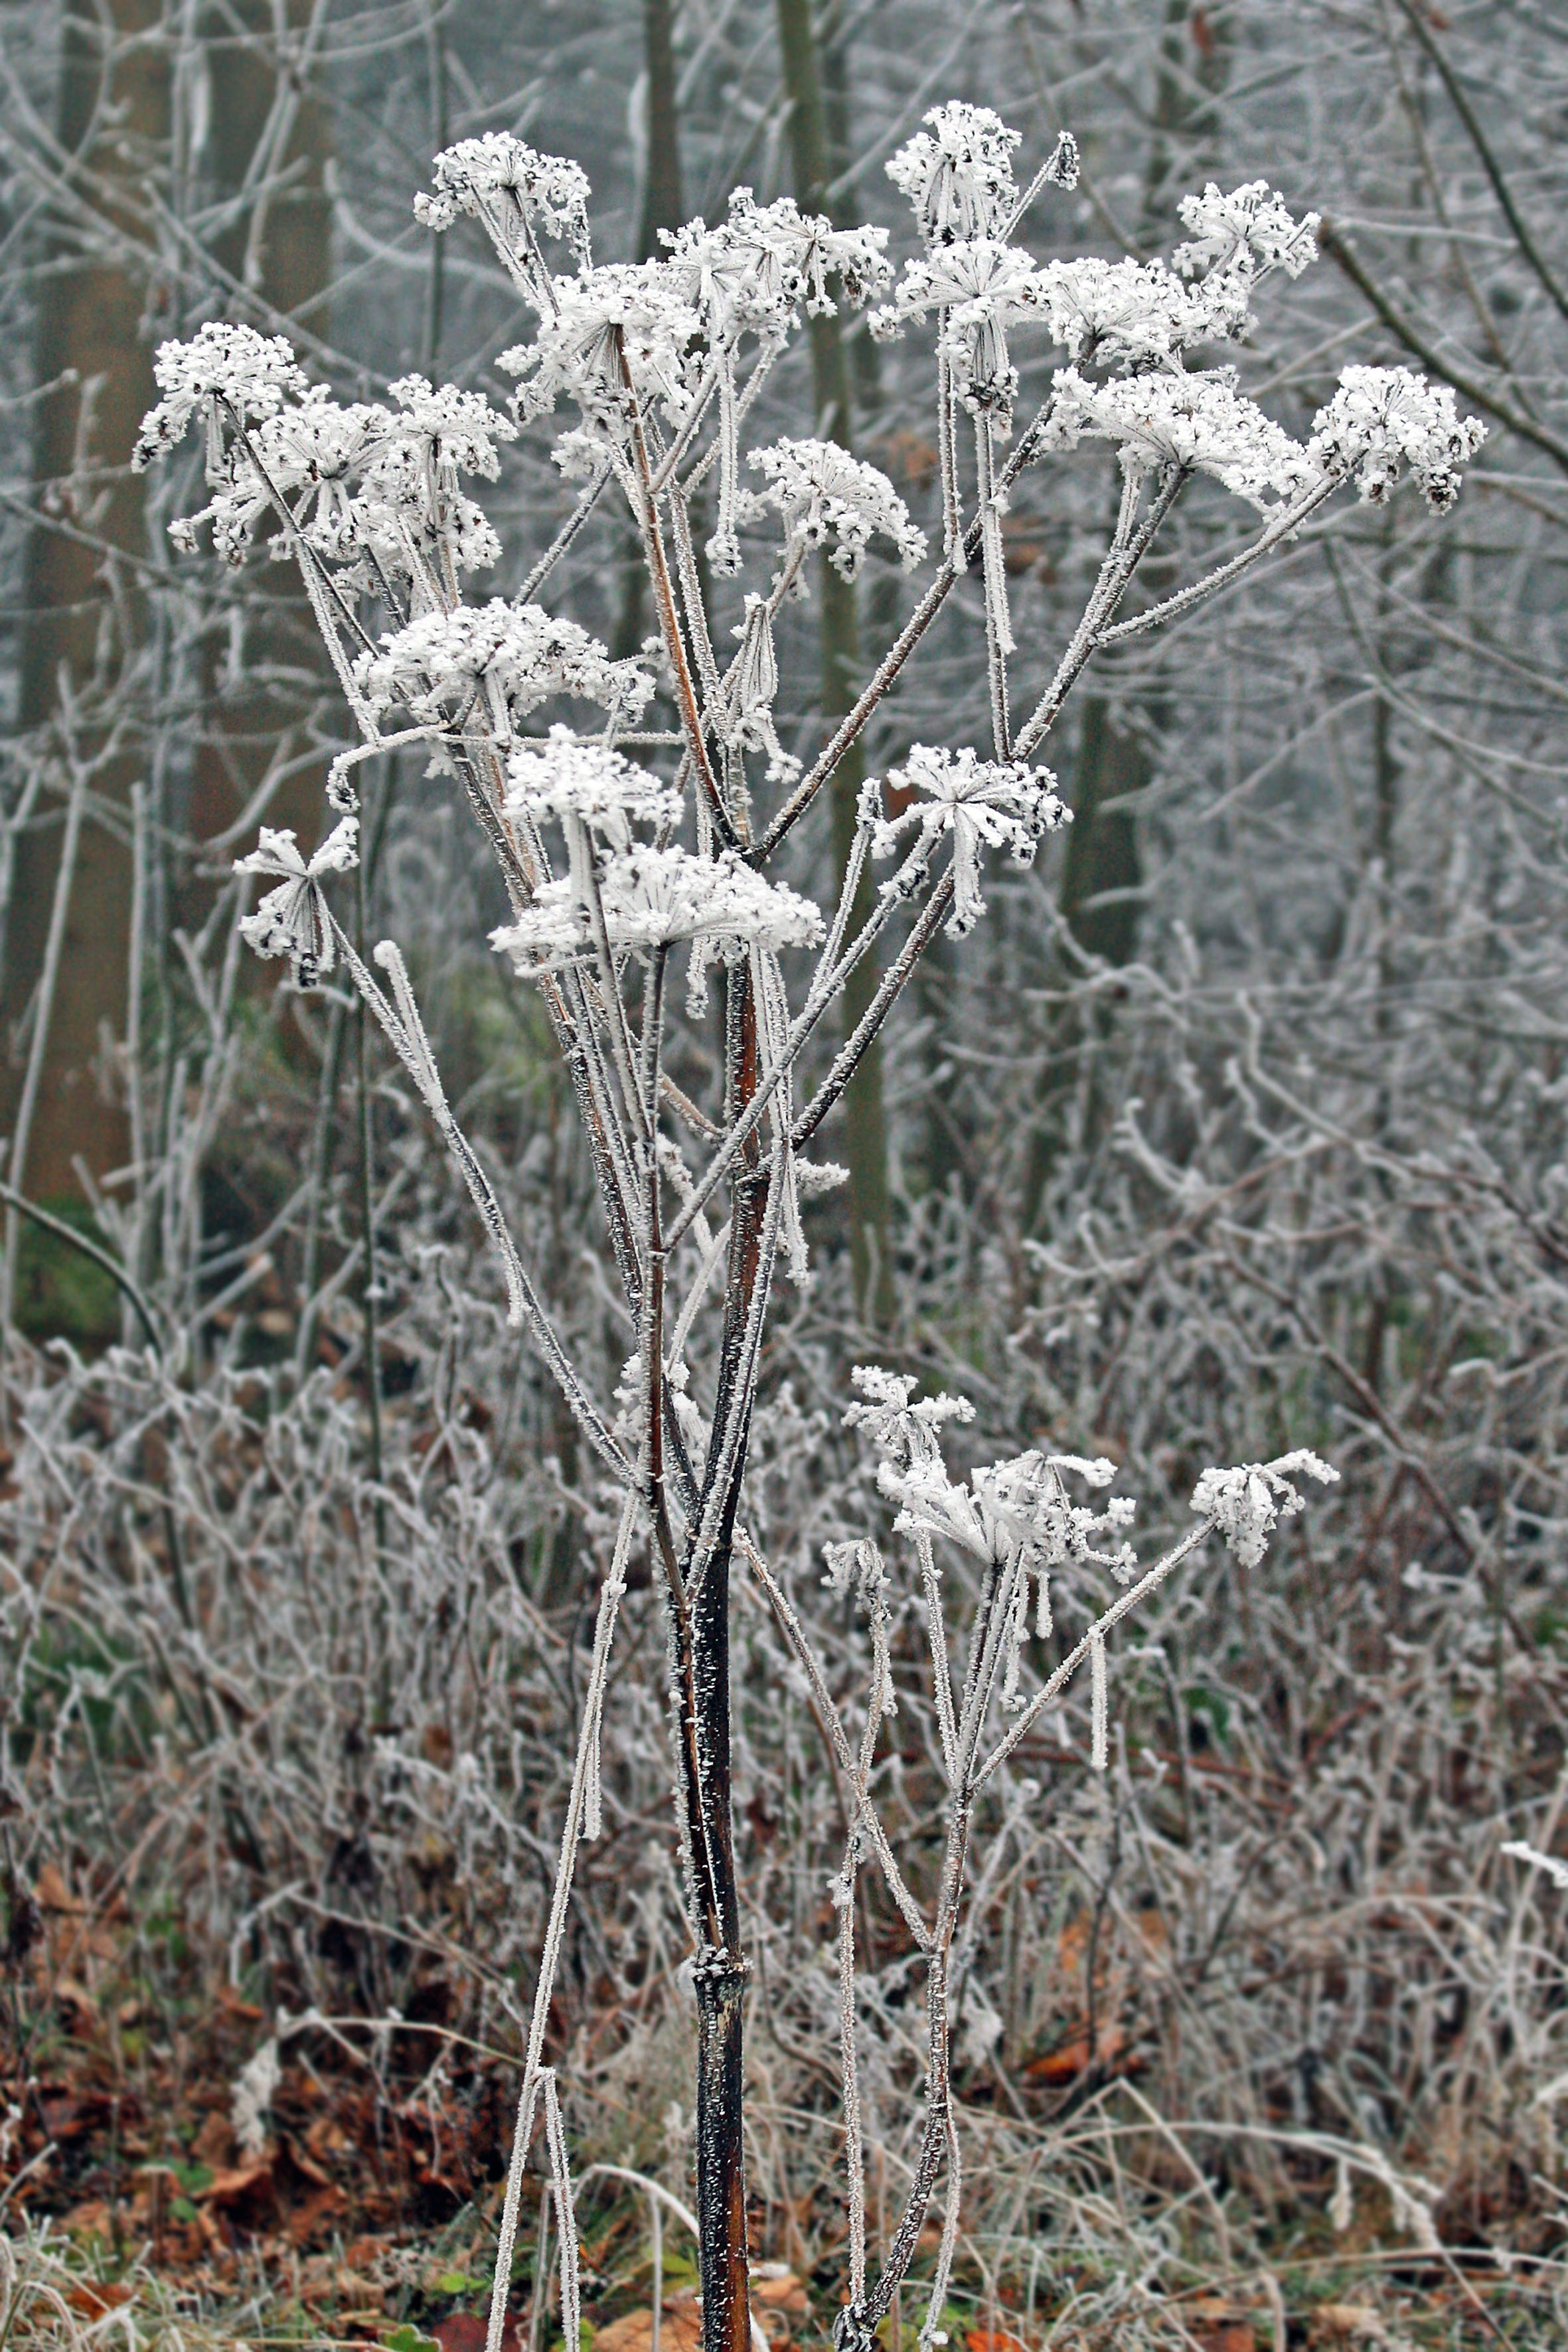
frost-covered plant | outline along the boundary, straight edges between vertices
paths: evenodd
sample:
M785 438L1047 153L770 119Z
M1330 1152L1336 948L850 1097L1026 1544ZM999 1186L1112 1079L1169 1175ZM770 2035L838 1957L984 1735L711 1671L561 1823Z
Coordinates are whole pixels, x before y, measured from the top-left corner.
M933 1909L906 1885L869 1790L880 1727L898 1697L889 1632L896 1591L869 1538L831 1549L828 1576L868 1612L874 1675L865 1732L854 1746L797 1615L744 1526L747 1472L774 1276L809 1271L798 1201L836 1176L804 1157L942 923L960 937L981 919L986 852L1025 862L1067 813L1034 754L1098 650L1211 594L1263 558L1344 483L1380 499L1403 466L1440 506L1480 433L1404 373L1352 370L1303 446L1194 353L1244 334L1259 285L1310 260L1313 236L1263 184L1189 199L1174 268L1083 259L1037 266L1014 240L1032 201L1077 175L1068 138L1019 193L1013 132L984 109L941 106L888 168L912 204L922 243L875 322L894 334L932 316L943 553L852 706L807 762L782 741L774 617L816 549L850 577L880 540L911 570L925 542L889 482L831 442L784 437L746 453L763 487L742 487L744 425L801 319L889 290L884 229L848 230L738 192L720 226L693 223L643 265L595 265L581 172L504 137L468 141L440 157L419 214L434 230L475 216L538 319L532 339L502 354L523 424L571 406L553 457L584 487L568 521L513 600L466 605L460 580L500 549L464 478L495 479L516 425L476 393L404 378L387 406L337 407L276 341L220 324L162 353L140 464L202 421L214 536L234 561L264 525L274 554L296 560L361 739L334 763L330 793L345 819L310 859L277 834L247 864L277 882L245 929L259 953L289 956L298 987L340 969L381 1028L458 1165L499 1257L509 1297L588 1444L616 1514L528 2041L489 2338L499 2344L526 2155L542 2116L561 2226L562 2330L572 2341L579 2307L570 2162L545 2040L579 1843L599 1833L599 1728L633 1541L646 1540L667 1618L678 1821L698 2010L697 2168L705 2352L740 2352L748 2330L741 2039L747 1969L731 1828L728 1589L738 1557L764 1592L828 1730L854 1823L838 1886L851 2277L837 2338L864 2352L905 2274L944 2168L942 2245L923 2342L935 2340L961 2209L947 2045L950 1972L976 1800L1083 1664L1091 1688L1091 1762L1108 1761L1111 1630L1212 1533L1254 1567L1298 1475L1333 1475L1309 1454L1202 1475L1188 1535L1141 1574L1127 1539L1131 1504L1075 1499L1110 1482L1110 1464L1033 1452L953 1477L939 1439L962 1401L918 1402L899 1375L862 1371L855 1417L879 1452L879 1485L916 1558L947 1792L945 1858ZM331 905L331 877L354 862L353 772L361 758L416 738L459 782L510 903L491 943L542 999L580 1110L636 1352L611 1402L593 1395L447 1098L400 948L384 939L364 962ZM821 908L771 871L971 564L982 565L990 744L921 746L863 793L835 908ZM873 1856L927 1975L928 2053L919 2160L879 2276L868 2276L854 2026L854 1875ZM1091 436L1110 441L1123 478L1117 525L1079 623L1019 726L1001 520L1020 476ZM655 680L536 602L611 490L623 497L642 547L676 731L638 732ZM1263 509L1263 528L1238 557L1129 619L1117 618L1130 584L1182 494L1201 475ZM671 1078L670 957L680 950L696 1018L713 967L722 974L722 1052L706 1107ZM692 504L716 472L718 579L773 561L771 580L724 603L698 566ZM1045 404L1016 431L1016 338L1037 331L1068 354ZM885 940L898 942L860 1019L824 1068L815 1034ZM938 1547L957 1548L977 1573L968 1623L949 1623ZM564 700L595 705L597 730L519 731L532 712ZM902 856L866 912L866 863ZM973 473L960 461L959 412L973 424ZM725 619L740 646L723 670L714 649ZM542 240L567 246L574 267L555 269Z

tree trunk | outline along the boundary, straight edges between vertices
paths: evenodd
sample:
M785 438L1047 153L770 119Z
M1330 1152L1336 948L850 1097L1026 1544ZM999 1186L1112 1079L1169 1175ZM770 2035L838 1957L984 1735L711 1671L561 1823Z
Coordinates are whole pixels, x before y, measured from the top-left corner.
M206 717L195 761L187 829L194 846L226 832L253 798L286 730L299 727L308 713L312 677L327 685L317 631L295 568L279 565L265 574L264 601L245 614L240 659L231 675L225 649L210 640L205 677ZM321 299L330 279L330 207L324 184L331 130L325 107L307 90L299 94L292 129L274 168L289 175L258 215L257 201L247 204L212 248L217 268L258 289L268 309L286 317L306 315L318 333L325 331ZM274 109L282 63L272 55L274 21L270 0L243 0L203 28L215 37L210 56L211 125L203 176L214 200L233 199L242 194ZM325 829L322 769L314 762L287 776L266 806L265 822L293 830L307 851ZM186 923L199 919L210 902L211 885L199 880L184 893ZM289 21L303 26L309 0L289 0ZM258 964L255 980L270 992L271 980ZM247 43L232 37L236 21L250 37Z
M1152 765L1146 743L1117 725L1103 697L1095 696L1083 704L1079 744L1073 824L1068 832L1061 896L1062 910L1079 944L1089 952L1120 967L1130 961L1136 951L1142 874L1134 813L1115 803L1147 788Z
M858 1304L868 1319L886 1324L892 1313L889 1196L881 1042L878 1038L865 1055L844 1097L853 1274ZM811 0L777 0L796 201L804 213L826 210L830 174L823 79ZM831 720L850 709L859 682L860 655L856 592L825 557L819 568L823 709ZM816 431L848 449L853 445L849 369L839 318L832 315L809 320ZM865 773L864 747L858 738L839 763L831 786L835 858L842 874L854 839L858 795ZM844 992L845 1035L851 1034L874 994L879 976L872 955L858 964ZM875 904L873 886L864 876L851 918L858 928Z
M58 795L16 843L1 1012L0 1116L13 1139L30 1054L44 1056L24 1151L11 1154L6 1176L42 1201L79 1201L78 1156L96 1177L124 1162L130 1139L125 1112L100 1080L103 1044L124 1036L132 903L130 793L143 767L136 735L117 746L109 723L131 698L144 625L144 603L135 568L118 559L143 552L144 486L128 468L133 437L154 391L144 316L150 271L95 254L89 231L70 230L55 240L59 270L40 307L37 355L39 383L75 374L39 403L32 466L37 497L54 500L67 530L42 521L32 532L26 557L19 719L22 730L43 730L59 709L62 674L76 714L71 755L91 764L91 798L79 836L47 1033L37 1042L37 1017L65 837ZM161 21L160 0L74 0L65 13L58 120L61 147L96 184L97 199L116 236L141 245L147 235L139 186L159 160L169 128L168 51L155 40L136 41ZM56 734L51 764L64 780L63 739Z

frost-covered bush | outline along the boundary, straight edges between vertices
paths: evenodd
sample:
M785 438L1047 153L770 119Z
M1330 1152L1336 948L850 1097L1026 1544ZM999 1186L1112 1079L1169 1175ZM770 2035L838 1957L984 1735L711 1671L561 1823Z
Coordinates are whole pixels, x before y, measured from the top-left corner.
M215 543L237 562L265 523L272 553L296 561L361 741L334 762L329 794L342 821L312 856L271 833L247 866L277 881L244 933L302 987L339 970L378 1025L456 1162L500 1262L508 1297L589 1450L614 1516L528 2039L490 2337L499 2342L525 2158L542 2116L561 2229L562 2326L573 2340L579 2293L564 2119L544 2045L580 1843L602 1832L601 1728L634 1546L647 1545L666 1621L677 1814L697 2008L696 2160L706 2352L740 2352L747 2328L742 2026L747 1974L731 1826L730 1577L738 1560L762 1591L830 1742L849 1832L837 1885L839 2036L848 2157L849 2279L837 2340L863 2352L900 2287L944 2173L945 2219L921 2342L936 2340L961 2210L948 2017L975 1806L1081 1665L1089 1670L1092 1766L1110 1764L1110 1633L1212 1534L1255 1570L1279 1514L1300 1507L1291 1475L1334 1475L1309 1452L1199 1475L1190 1531L1142 1572L1126 1540L1131 1505L1073 1499L1110 1481L1111 1464L1029 1451L954 1478L937 1433L965 1408L869 1370L852 1416L879 1451L878 1486L912 1551L942 1788L942 1853L935 1885L919 1895L899 1864L871 1782L880 1736L900 1698L889 1628L909 1614L868 1532L829 1548L830 1586L867 1613L873 1669L864 1730L853 1739L798 1612L753 1538L748 1474L774 1275L810 1277L801 1201L840 1173L805 1156L940 929L961 939L982 919L986 853L1024 865L1068 814L1037 753L1096 652L1215 593L1289 539L1344 484L1379 502L1405 467L1434 508L1447 506L1480 431L1406 373L1354 369L1301 443L1246 396L1223 352L1243 341L1264 281L1307 266L1313 235L1263 183L1187 199L1174 264L1033 259L1016 241L1029 207L1076 179L1070 139L1019 189L1013 132L983 108L941 106L888 168L911 203L921 249L895 278L884 227L846 230L738 190L721 223L690 222L656 261L595 265L580 171L495 133L448 151L419 210L433 230L475 216L538 321L532 339L501 354L521 424L567 411L554 460L582 488L568 521L512 599L465 604L463 581L497 562L499 541L464 483L496 479L519 425L478 393L404 377L382 404L338 407L277 341L216 323L163 352L139 464L202 425ZM490 944L542 1003L581 1117L634 1349L612 1399L567 1342L549 1276L523 1255L494 1181L454 1112L397 942L360 953L334 894L354 858L355 768L371 754L418 742L468 804L510 904ZM808 761L784 744L774 622L785 598L807 595L813 551L849 577L879 549L918 572L928 551L891 481L829 442L797 436L746 447L748 422L804 319L868 304L879 336L931 335L942 548L848 712ZM963 575L978 567L990 741L921 746L862 793L836 904L819 906L779 873L784 853ZM876 1864L925 1979L924 2076L913 2178L876 2278L867 2269L856 2004L856 1875ZM1121 465L1121 507L1096 582L1053 669L1034 676L1014 640L1002 524L1016 484L1089 440L1109 443ZM658 629L637 659L619 660L539 602L599 501L620 499L639 541ZM1262 527L1229 562L1121 618L1128 590L1184 491L1203 475L1259 511ZM1020 423L1016 349L1036 335L1064 353L1045 403ZM824 1067L816 1042L857 971L886 960L866 1010ZM723 1040L716 1072L701 1041L715 974ZM943 1598L942 1561L966 1559L963 1612ZM713 509L703 583L697 511Z

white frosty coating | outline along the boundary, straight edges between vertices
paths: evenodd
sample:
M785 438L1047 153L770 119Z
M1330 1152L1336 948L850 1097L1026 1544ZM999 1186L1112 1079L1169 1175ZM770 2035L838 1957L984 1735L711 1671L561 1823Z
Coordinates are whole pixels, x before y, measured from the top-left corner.
M1057 372L1050 419L1041 438L1046 447L1072 447L1087 434L1116 443L1125 468L1145 472L1172 465L1206 472L1237 495L1260 509L1298 495L1322 478L1323 465L1221 376L1155 373L1095 384L1072 368Z
M783 517L787 537L796 537L813 548L832 542L831 562L847 580L855 577L872 534L879 532L892 542L906 571L923 560L926 535L912 523L906 506L884 474L829 441L785 439L749 454L748 463L765 476L768 488L747 497L743 512L752 512L766 503L774 506Z
M153 363L155 380L165 397L145 415L132 454L132 469L142 470L154 457L177 446L198 410L211 418L217 401L223 400L247 423L275 415L288 394L303 393L307 383L285 338L266 338L245 325L209 320L189 342L167 341L161 346ZM209 456L215 444L209 433Z
M272 2099L280 2084L282 2074L278 2042L275 2037L265 2042L241 2071L232 2088L231 2124L242 2157L253 2159L264 2153L268 2137L268 2119Z
M1458 468L1475 456L1486 437L1486 426L1475 416L1459 417L1451 386L1432 384L1404 367L1380 368L1350 365L1342 372L1339 391L1315 418L1310 454L1328 473L1354 479L1363 501L1384 504L1406 465L1429 507L1446 512L1456 501L1462 479Z
M757 338L758 351L748 398L784 346L802 302L810 316L828 315L837 308L827 287L831 276L850 303L860 304L886 285L892 272L883 255L888 232L879 226L836 230L827 216L803 215L790 198L759 208L749 187L731 194L728 218L710 229L700 217L673 235L662 231L668 282L696 313L708 348L702 377L718 394L720 480L716 528L707 550L716 570L731 574L742 568L738 536L739 429L742 404L737 380L738 347L748 333Z
M744 599L744 617L732 633L742 640L729 685L729 739L738 749L766 754L768 781L792 781L799 771L799 761L783 750L777 735L772 708L781 685L770 599L750 593Z
M1247 287L1243 278L1226 274L1189 288L1161 262L1106 261L1093 256L1044 263L1035 274L1031 299L1053 340L1065 347L1074 360L1091 343L1097 359L1112 367L1171 364L1184 352L1204 341L1235 337L1247 322Z
M1135 1508L1128 1498L1111 1498L1103 1513L1068 1502L1061 1473L1089 1471L1091 1484L1104 1484L1115 1473L1111 1464L1085 1465L1072 1457L1047 1457L1033 1452L972 1472L967 1486L952 1481L939 1455L906 1467L890 1459L879 1465L878 1483L882 1494L900 1507L894 1524L899 1532L924 1531L955 1542L977 1558L1000 1566L1018 1565L1031 1576L1065 1564L1106 1566L1124 1582L1135 1565L1130 1547L1120 1538ZM1112 1538L1114 1549L1100 1549L1101 1538Z
M783 340L796 308L803 303L809 316L829 315L835 309L826 280L837 276L849 302L863 303L892 276L883 252L889 232L879 226L836 230L827 216L803 215L791 198L758 207L750 188L742 186L730 194L728 219L710 227L699 217L674 233L662 232L671 278L680 294L700 314L710 335L727 341L748 331L764 339Z
M523 248L528 228L537 222L552 236L569 242L577 252L585 254L588 236L587 206L592 186L580 166L565 159L540 153L519 138L501 131L462 141L435 156L432 168L436 194L416 195L414 212L422 224L436 230L447 229L460 212L492 221L514 251Z
M936 246L929 257L908 263L891 307L875 315L872 331L884 336L906 318L924 318L932 308L944 313L942 351L955 369L960 394L973 413L993 413L1006 428L1019 382L1008 354L1007 328L1028 317L1038 302L1036 269L1027 256L1001 242L982 237Z
M641 406L657 402L673 420L683 414L697 376L686 364L702 324L668 262L651 260L642 264L610 265L553 281L553 308L542 317L535 341L500 352L498 364L521 379L515 404L519 415L526 419L548 413L563 393L576 401L590 424L619 439L627 428L626 372Z
M1520 1840L1502 1843L1500 1850L1502 1854L1543 1870L1559 1888L1568 1889L1568 1864L1557 1857L1542 1852Z
M441 479L458 471L493 480L499 478L500 457L495 444L517 438L517 425L493 409L482 394L447 384L435 389L423 375L412 374L391 383L388 391L405 413L401 445L418 448L426 463Z
M1011 156L1021 137L989 109L955 101L931 110L923 119L929 129L915 135L886 163L887 175L910 199L922 235L929 246L999 234L1008 226L1018 200Z
M1281 268L1294 279L1317 257L1316 234L1321 215L1310 212L1298 223L1279 194L1261 179L1226 194L1211 181L1200 195L1188 194L1179 202L1180 217L1192 236L1173 254L1173 267L1184 275L1236 270L1250 276L1261 269Z
M1067 1473L1101 1488L1116 1476L1112 1462L1028 1453L972 1472L967 1485L952 1479L941 1454L938 1433L945 1422L973 1417L967 1400L945 1396L911 1406L913 1381L873 1367L856 1367L851 1377L867 1402L849 1407L845 1423L864 1428L884 1457L877 1468L879 1491L898 1507L894 1530L914 1537L928 1580L928 1606L938 1608L929 1591L933 1536L951 1541L1001 1573L997 1604L1004 1610L1005 1667L1000 1696L1005 1710L1016 1713L1028 1704L1018 1689L1022 1652L1028 1634L1030 1582L1037 1587L1037 1630L1043 1638L1052 1631L1048 1580L1053 1570L1066 1566L1106 1568L1125 1587L1137 1572L1134 1557L1123 1536L1136 1508L1129 1498L1110 1498L1102 1512L1070 1501L1064 1481Z
M337 404L325 386L308 386L298 405L287 406L248 428L251 451L234 441L209 472L216 492L207 509L169 526L174 544L189 551L200 523L211 521L216 550L231 564L241 563L256 530L279 498L287 504L296 531L323 562L346 568L345 584L374 590L379 584L367 555L390 577L416 580L416 610L434 600L433 583L420 579L420 552L437 531L458 570L470 570L498 559L500 543L479 509L455 487L458 471L469 467L492 478L500 469L495 440L515 437L515 427L472 395L453 395L474 404L462 410L412 378L396 388L405 399L404 414L378 404ZM292 551L281 532L270 543L274 557Z
M1194 1513L1213 1518L1226 1543L1242 1568L1253 1568L1261 1561L1279 1515L1290 1516L1304 1508L1304 1497L1290 1482L1290 1474L1306 1475L1323 1484L1337 1482L1340 1474L1308 1449L1300 1449L1267 1465L1250 1465L1225 1470L1210 1467L1201 1475L1190 1504Z
M970 747L957 751L918 744L912 746L903 767L889 772L889 784L926 795L892 818L877 818L870 852L878 859L892 854L905 831L919 827L919 854L922 859L940 835L952 834L955 893L949 933L963 937L985 910L980 888L982 849L986 845L1007 848L1016 865L1029 866L1040 835L1070 821L1070 813L1055 792L1056 777L1050 770L980 760ZM875 780L867 789L867 807L874 812L881 806Z
M506 804L508 812L563 822L571 818L592 828L616 847L626 846L634 822L658 827L675 824L680 814L683 796L675 789L603 742L578 739L568 728L552 726L546 751L524 749L513 752L509 763Z
M676 846L659 848L639 844L604 861L596 877L612 950L641 951L687 941L714 940L723 951L737 952L753 944L778 950L816 945L823 934L822 918L816 907L783 885L769 884L730 852L710 862ZM594 936L587 906L572 874L545 885L514 921L491 932L491 946L510 955L519 972L534 973L585 960L594 953Z
M371 710L382 713L397 699L423 724L465 715L479 698L498 743L510 742L513 720L555 695L574 696L634 716L641 712L653 691L653 678L634 660L612 660L604 646L575 623L554 617L535 604L516 605L494 598L482 607L459 606L450 613L432 612L383 638L381 650L362 656L354 667L354 677Z
M258 956L268 959L287 955L291 959L296 986L309 989L335 967L335 942L331 920L320 886L322 875L352 869L358 865L356 816L345 816L306 862L291 830L259 829L258 850L236 861L235 871L279 877L279 887L268 892L253 913L240 919L239 932Z

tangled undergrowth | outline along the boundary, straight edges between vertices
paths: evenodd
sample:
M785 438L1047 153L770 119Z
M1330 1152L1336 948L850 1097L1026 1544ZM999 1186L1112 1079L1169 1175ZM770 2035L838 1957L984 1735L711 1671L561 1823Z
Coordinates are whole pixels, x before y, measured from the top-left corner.
M147 1349L14 1351L5 1519L5 2222L12 2232L9 2343L394 2340L484 2306L534 1949L550 1884L605 1514L449 1239L409 1269L404 1306L383 1329L382 1479L370 1476L362 1329L341 1298L322 1317L318 1370L300 1387L241 1321L198 1380L174 1381ZM957 2089L976 2150L948 2336L1060 2346L1542 2343L1561 2325L1562 1898L1542 1874L1500 1855L1510 1834L1550 1849L1564 1788L1552 1591L1521 1588L1501 1634L1482 1594L1457 1613L1436 1530L1404 1531L1433 1570L1399 1588L1403 1628L1329 1602L1340 1560L1375 1539L1362 1476L1248 1581L1223 1554L1142 1624L1142 1645L1112 1657L1118 1736L1109 1774L1089 1773L1088 1706L1048 1719L994 1807L957 2010ZM646 1562L632 1564L626 1667L605 1720L604 1834L585 1847L551 2033L582 2167L585 2317L610 2352L638 2352L658 2256L674 2352L694 2293L689 2238L643 2183L689 2202L691 2022L668 1789L662 1645ZM758 1595L737 1597L738 1831L758 1962L752 2016L752 2238L769 2339L823 2340L841 2262L832 1891L845 1827L819 1726ZM878 1506L839 1424L832 1362L843 1333L821 1294L781 1328L757 1439L752 1524L847 1695L865 1684L865 1635L821 1579L821 1548ZM861 1877L871 2231L900 2203L921 2022L898 1915ZM1042 1382L1022 1344L981 1406L992 1430L1103 1445L1108 1425ZM917 1892L937 1850L931 1762L910 1715L879 1769ZM514 2263L514 2325L538 2352L552 2340L551 2253L532 2231ZM1110 1438L1176 1519L1186 1464L1165 1459L1163 1488L1128 1420ZM1121 1346L1114 1293L1083 1350ZM895 1672L919 1635L907 1607L894 1628Z

